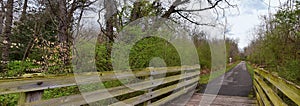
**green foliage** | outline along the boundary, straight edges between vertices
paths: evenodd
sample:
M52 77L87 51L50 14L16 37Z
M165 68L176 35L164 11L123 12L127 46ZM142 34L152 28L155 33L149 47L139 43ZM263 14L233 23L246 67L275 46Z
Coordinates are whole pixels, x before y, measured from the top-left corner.
M199 58L199 62L200 62L201 69L210 69L211 67L211 53L209 45L207 41L202 41L201 44L197 45L197 50Z
M252 66L248 63L246 63L246 66L249 73L252 79L254 78L254 70Z
M225 70L220 70L212 72L208 74L201 75L200 77L199 84L202 84L200 85L205 84L209 84L207 83L211 80L210 79L212 80L224 74L225 71L225 73L229 71L239 64L241 62L239 61L238 61L233 64L229 64L226 66L226 70L224 71Z
M17 21L14 23L16 27L13 27L13 32L14 35L10 37L12 43L11 54L10 56L11 60L22 60L24 57L25 59L28 57L35 60L42 61L42 57L45 53L41 52L42 50L41 46L47 46L46 42L47 43L49 42L53 42L57 41L55 37L57 33L56 28L55 21L52 20L48 14L43 11L37 11L35 12L31 12L27 14L26 19L27 20Z
M240 60L240 57L238 45L238 41L235 41L237 40L227 38L225 44L226 42L226 51L227 57L226 57L228 64L229 62L229 58L232 58L233 59L232 62L235 62Z
M42 98L44 99L59 98L57 97L67 96L75 94L79 94L80 92L77 86L72 86L68 87L60 88L45 90Z
M0 106L16 106L18 102L19 96L18 94L8 94L6 95L0 95Z
M59 51L64 48L59 48L59 44L63 42L58 42L58 31L62 26L57 22L62 20L55 16L59 10L57 2L50 5L47 3L41 4L32 2L31 5L38 5L28 9L29 10L26 14L26 19L21 21L14 20L13 33L10 37L12 44L10 56L10 60L13 60L8 64L9 70L7 76L19 76L25 73L26 70L30 70L36 68L43 68L46 74L58 74L65 73L61 71L61 66L64 65L61 59ZM130 52L129 60L130 68L135 70L147 67L151 64L159 65L163 66L165 64L160 64L153 60L156 57L161 58L167 66L180 66L181 64L180 56L174 46L169 42L163 39L156 37L150 37L141 40L134 45ZM136 5L123 7L116 15L117 18L115 28L119 31L130 22L132 17L135 15L139 15L137 18L153 16L161 16L163 8L159 2L153 3L147 0L142 0ZM113 45L106 42L104 43L98 43L95 48L96 56L96 65L98 71L111 71L112 69L111 65L112 61L109 45ZM197 39L198 43L196 46L199 57L200 64L203 69L211 69L211 54L208 41L204 37L200 39ZM68 87L46 90L43 96L43 99L57 98L58 97L71 95L80 93L79 88L75 86ZM80 90L86 90L88 91L103 87L109 88L122 85L121 81L107 81L103 85L99 84L88 85ZM11 94L13 95L4 95L0 96L0 105L15 105L19 95ZM94 56L91 52L90 47L94 45L86 43L81 45L80 44L82 51L89 51L84 54L80 54L82 60L86 57ZM140 37L139 34L146 34L140 28L136 27L131 28L132 33L137 35L136 38ZM93 66L83 64L80 67L81 71L92 71ZM74 23L72 23L79 15L74 14L74 17L71 17L70 21L70 29L66 29L68 33L72 33L71 31ZM170 37L171 33L166 31L161 31L160 33L156 33L157 35L166 34L167 37ZM133 94L129 94L132 96L145 93L143 92L137 92ZM117 98L125 99L129 95L125 95ZM189 57L183 57L191 60L196 60L191 56ZM185 55L189 54L189 50L183 51ZM187 42L176 41L184 45ZM235 43L229 43L228 47ZM86 2L88 0L84 0L81 2ZM227 49L231 51L236 49ZM127 46L122 47L126 48ZM78 3L83 4L85 3ZM19 61L24 60L26 61Z
M179 66L180 64L180 58L176 50L171 44L164 40L160 38L155 37L151 37L149 38L143 39L136 43L131 50L129 56L129 62L132 69L137 69L144 68L149 66L151 60L156 57L163 59L167 66ZM107 49L106 44L98 44L96 48L96 60L97 70L100 71L109 71L109 67L108 65L111 61L107 54Z
M109 58L108 51L106 45L107 44L97 44L96 47L96 51L95 49L96 54L96 58L95 56L96 61L97 71L111 71L111 69L109 65L110 63L111 65L111 59Z
M180 64L180 57L177 52L176 50L171 44L164 40L160 38L154 37L149 37L151 38L146 38L140 41L136 44L134 46L131 50L130 55L130 64L131 68L136 69L145 68L149 66L150 62L153 58L158 57L164 60L165 64L168 66L179 66Z
M292 60L290 61L288 61L283 68L282 67L280 72L279 70L279 75L280 75L286 79L290 81L295 83L300 84L300 79L299 75L300 71L300 61Z
M262 27L259 28L257 34L258 38L252 42L252 43L249 47L245 49L247 54L247 59L253 63L258 64L263 67L270 71L276 72L282 77L293 82L300 84L300 69L299 65L300 61L300 52L299 54L300 46L300 42L299 31L300 33L299 25L300 19L298 18L300 13L299 2L293 4L296 8L292 9L289 7L283 7L274 15L272 19L264 18Z
M35 68L39 68L40 66L35 64L32 62L28 60L24 61L12 61L8 63L8 67L9 69L6 76L8 77L19 76L25 73L26 70L30 70Z

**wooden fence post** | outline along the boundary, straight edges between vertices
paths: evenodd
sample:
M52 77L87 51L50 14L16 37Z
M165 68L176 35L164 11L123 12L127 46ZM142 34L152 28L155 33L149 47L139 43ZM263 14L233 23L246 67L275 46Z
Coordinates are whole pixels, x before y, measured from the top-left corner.
M21 105L25 103L26 103L26 94L23 92L22 91L19 95L19 97L18 104Z
M22 104L33 102L38 101L42 99L42 96L44 92L44 90L36 90L38 91L23 92L20 93L19 95L20 95L18 103L18 105L24 105ZM40 86L44 83L42 82L37 82L37 83L33 85L29 85L32 86Z
M184 77L188 76L187 75L187 72L185 70L184 72ZM187 81L186 77L184 80L185 84ZM184 89L185 91L187 87L185 85Z
M181 66L184 68L180 70L183 71L180 73L185 75L184 76L185 78L187 76L187 72L184 70L183 69L187 68L185 66ZM186 78L182 80L184 83L188 80ZM185 87L184 85L183 90L186 90L186 86Z
M23 105L23 104L32 102L41 100L42 98L42 96L44 92L44 90L40 90L42 91L37 91L27 92L23 93L25 92L20 93L20 97L18 103L19 105Z
M152 81L153 81L154 77L153 79L154 70L153 69L155 68L151 67L150 70L151 68L150 72L150 76L149 80ZM151 89L148 89L149 94L150 92L150 96L152 96L151 91L152 93L152 88L150 88ZM149 100L147 104L148 105L152 104L151 103L151 100ZM154 82L150 83L153 85L154 85Z
M150 73L149 76L148 76L144 79L147 80L152 81L153 80L154 68L155 67L148 67ZM150 89L145 90L145 93L149 93L150 95L148 96L151 96L152 88L148 88ZM148 100L146 103L145 101L143 105L146 106L147 106L151 104L151 100ZM154 85L153 81L151 84Z

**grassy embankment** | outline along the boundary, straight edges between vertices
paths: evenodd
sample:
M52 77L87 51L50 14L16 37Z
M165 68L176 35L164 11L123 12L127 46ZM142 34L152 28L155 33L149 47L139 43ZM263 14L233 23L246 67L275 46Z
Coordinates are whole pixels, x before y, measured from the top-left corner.
M250 65L252 64L246 63L247 69L252 79L253 79L254 72L254 68Z
M246 65L248 71L253 81L254 75L254 69L251 65L251 64L247 62ZM255 94L253 87L252 90L249 94L248 97L254 99L255 98L254 94Z
M238 64L240 63L240 61L236 61L238 62L234 62L233 64L228 64L227 63L225 72L221 70L219 71L215 71L207 74L201 75L200 76L200 82L199 80L200 85L204 85L208 83L209 81L218 77L229 71L233 68ZM211 80L210 78L211 75Z

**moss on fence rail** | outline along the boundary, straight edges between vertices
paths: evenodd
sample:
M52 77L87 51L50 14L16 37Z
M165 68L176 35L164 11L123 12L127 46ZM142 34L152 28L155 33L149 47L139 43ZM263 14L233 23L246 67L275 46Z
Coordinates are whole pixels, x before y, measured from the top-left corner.
M266 103L267 101L267 100L262 98L264 94L265 95L266 95L273 105L277 106L278 105L285 105L286 102L288 105L300 105L300 87L297 85L293 83L274 75L269 72L262 69L255 69L254 72L255 72L254 77L255 87L258 92L259 95L258 95L261 99L258 98L258 101L262 103ZM264 92L259 91L259 89L262 89ZM291 99L287 101L286 101L287 99ZM282 96L283 94L284 96L284 97Z

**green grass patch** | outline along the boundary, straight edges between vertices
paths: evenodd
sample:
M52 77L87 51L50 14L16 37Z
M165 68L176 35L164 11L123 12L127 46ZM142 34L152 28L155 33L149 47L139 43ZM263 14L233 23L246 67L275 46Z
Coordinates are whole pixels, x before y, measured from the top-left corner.
M254 77L254 69L251 65L250 63L246 62L246 66L247 70L249 73L253 81ZM252 89L248 96L249 98L254 99L255 97L255 93L254 89Z
M253 79L254 73L254 68L250 65L252 64L246 63L246 66L249 73L252 79Z
M210 77L211 75L211 80L212 80L220 76L229 71L233 68L238 64L241 62L239 61L237 62L236 62L232 64L228 64L226 67L226 68L225 72L221 70L220 71L216 71L212 72L209 74L201 75L200 78L200 82L199 80L200 85L206 84L210 81Z
M19 94L9 94L7 95L0 95L0 106L16 106L18 102L19 98Z

